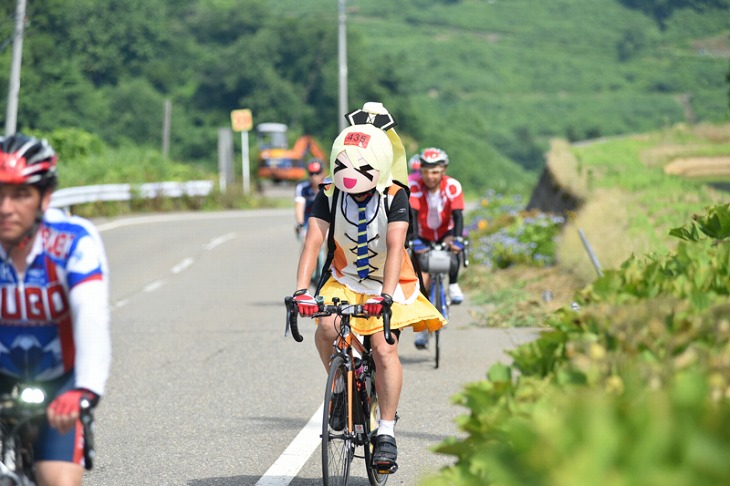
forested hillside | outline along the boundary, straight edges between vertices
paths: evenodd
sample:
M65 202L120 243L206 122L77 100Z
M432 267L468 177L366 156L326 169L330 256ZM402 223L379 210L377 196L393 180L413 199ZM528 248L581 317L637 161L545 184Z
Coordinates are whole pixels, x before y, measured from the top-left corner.
M409 153L433 144L445 148L454 162L450 173L462 178L470 191L530 183L542 166L549 139L556 136L576 140L649 130L679 122L726 121L728 102L727 72L730 55L730 0L398 0L347 0L349 100L353 109L368 100L382 100L396 115ZM164 99L173 101L172 154L175 159L216 166L216 128L229 125L229 111L238 108L252 108L255 122L276 121L290 124L292 135L313 133L326 147L337 132L337 3L333 0L79 0L28 0L18 123L19 129L49 131L59 127L75 127L97 134L114 147L130 142L160 148ZM3 16L0 25L0 109L5 113L15 0L0 0Z

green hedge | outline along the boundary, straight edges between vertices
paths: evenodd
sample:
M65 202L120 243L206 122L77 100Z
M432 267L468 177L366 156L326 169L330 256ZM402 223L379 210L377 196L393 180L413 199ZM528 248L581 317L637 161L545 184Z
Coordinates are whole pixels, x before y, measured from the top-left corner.
M690 224L670 231L682 240L675 253L628 259L620 269L610 271L577 294L575 306L556 312L550 323L553 329L511 352L513 365L498 364L489 369L487 380L467 386L454 400L469 409L469 415L460 418L460 428L468 434L464 440L450 439L437 447L438 452L455 456L456 464L426 481L425 485L582 485L586 484L651 485L730 484L730 343L730 204L713 207Z

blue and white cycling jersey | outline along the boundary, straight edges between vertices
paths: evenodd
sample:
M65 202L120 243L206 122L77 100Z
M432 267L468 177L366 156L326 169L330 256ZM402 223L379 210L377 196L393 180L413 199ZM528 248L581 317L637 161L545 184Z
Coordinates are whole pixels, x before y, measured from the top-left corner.
M314 202L314 198L317 194L309 181L304 181L297 184L296 191L294 198L295 203L304 201L304 223L303 225L305 228L309 226L309 215L312 211L312 205Z
M41 382L55 379L73 370L75 376L75 387L88 389L102 396L108 375L111 358L111 346L109 332L109 301L108 267L103 245L98 233L91 223L85 219L66 215L58 209L49 209L45 214L27 259L27 267L23 275L18 273L2 247L0 249L0 374L20 380Z
M308 228L308 221L316 193L314 189L309 181L304 181L297 184L295 191L295 202L303 202L305 203L303 227Z

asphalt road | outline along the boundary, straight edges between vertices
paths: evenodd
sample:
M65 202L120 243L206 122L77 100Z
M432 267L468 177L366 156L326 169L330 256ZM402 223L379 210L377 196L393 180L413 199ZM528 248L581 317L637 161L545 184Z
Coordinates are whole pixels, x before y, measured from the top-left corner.
M303 344L284 337L284 296L292 293L298 252L291 210L260 210L240 212L174 214L128 218L98 223L110 259L113 339L113 366L107 392L97 410L97 457L95 469L87 475L85 485L186 485L191 486L321 484L320 449L316 442L306 445L302 469L288 475L266 475L274 464L294 465L296 460L282 455L322 403L326 374L315 353L312 323L302 320ZM404 332L400 346L405 381L397 428L400 469L387 484L416 485L421 477L453 462L451 457L434 454L430 448L449 436L460 435L455 420L467 410L451 404L451 398L466 383L482 379L491 363L508 360L503 351L535 337L536 330L471 329L467 306L452 307L452 320L442 335L442 367L433 369L433 352L415 350L412 331ZM352 471L354 485L368 484L362 460L355 460Z

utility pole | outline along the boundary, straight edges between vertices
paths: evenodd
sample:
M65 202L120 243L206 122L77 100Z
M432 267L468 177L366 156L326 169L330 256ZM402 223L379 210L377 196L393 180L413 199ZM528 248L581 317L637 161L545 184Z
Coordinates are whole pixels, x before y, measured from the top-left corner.
M170 99L166 99L164 103L163 124L162 154L165 159L169 158L170 142L171 120L171 113L172 105Z
M345 6L346 0L338 0L339 4L339 24L338 47L339 71L339 130L342 131L347 126L345 116L348 111L348 85L347 80L348 76L347 59L346 32L346 17Z
M8 98L6 115L5 136L15 134L17 127L17 120L18 102L20 86L20 77L22 53L23 41L23 34L25 19L25 12L26 0L18 0L16 8L15 27L13 38L13 44L12 57L9 81Z

